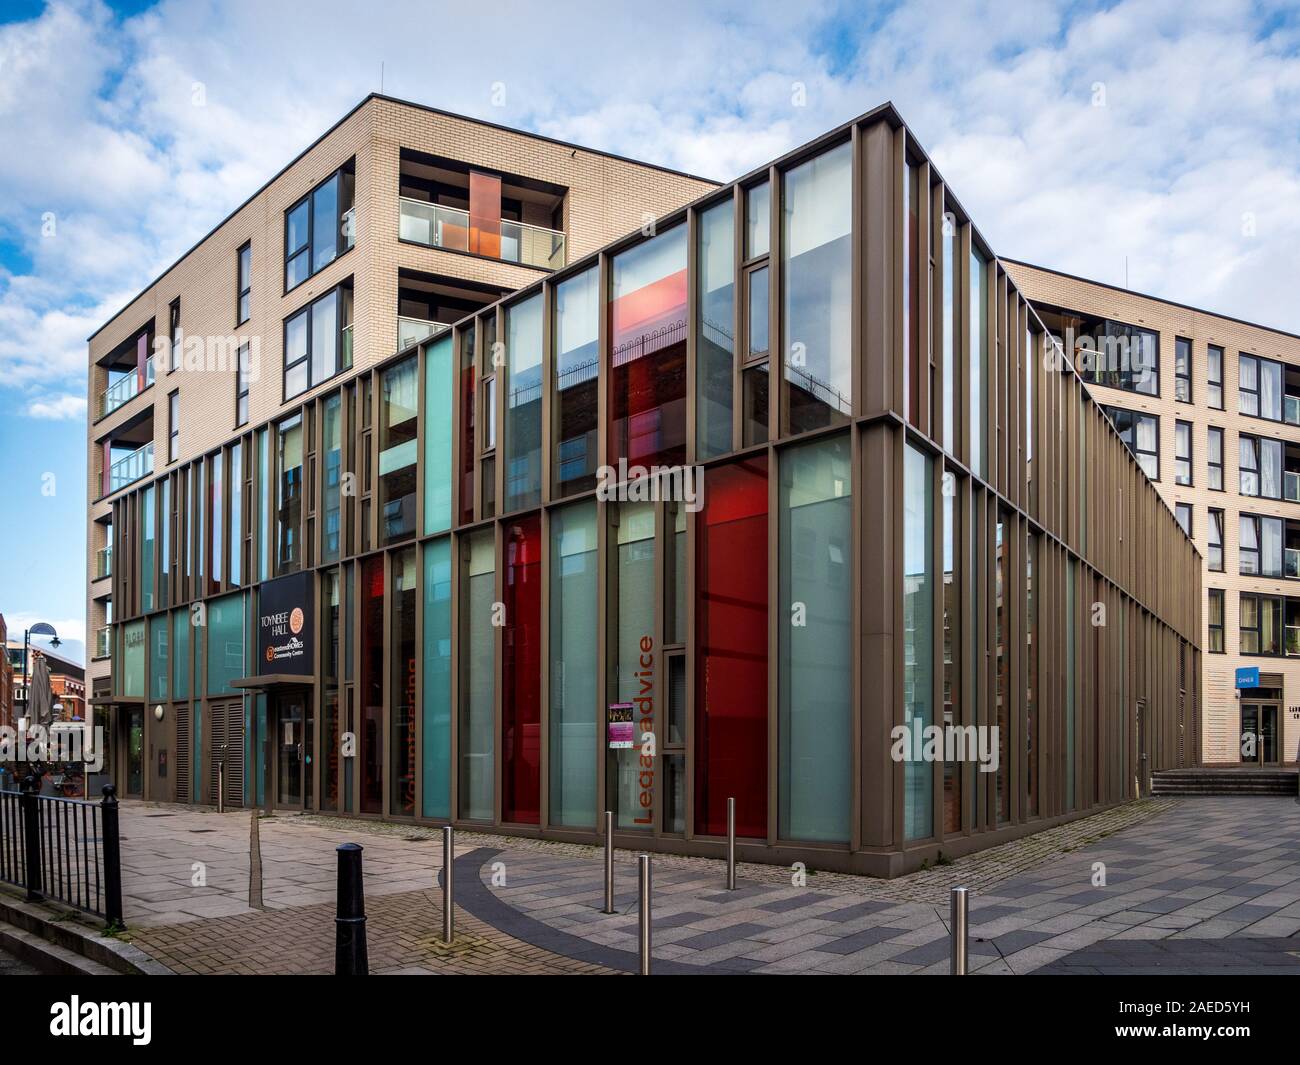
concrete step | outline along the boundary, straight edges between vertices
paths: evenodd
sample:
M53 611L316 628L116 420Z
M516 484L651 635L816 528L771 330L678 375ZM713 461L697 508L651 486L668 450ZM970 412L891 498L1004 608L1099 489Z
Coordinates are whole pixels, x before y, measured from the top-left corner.
M1272 767L1210 768L1190 768L1161 771L1152 775L1152 795L1297 795L1297 778L1295 769Z

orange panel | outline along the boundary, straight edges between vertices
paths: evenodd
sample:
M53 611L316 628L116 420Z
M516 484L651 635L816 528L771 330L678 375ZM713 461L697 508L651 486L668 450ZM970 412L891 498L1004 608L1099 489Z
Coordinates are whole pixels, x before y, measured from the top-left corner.
M501 178L492 175L471 171L469 180L470 194L469 216L470 220L469 251L496 258L500 258L501 242Z

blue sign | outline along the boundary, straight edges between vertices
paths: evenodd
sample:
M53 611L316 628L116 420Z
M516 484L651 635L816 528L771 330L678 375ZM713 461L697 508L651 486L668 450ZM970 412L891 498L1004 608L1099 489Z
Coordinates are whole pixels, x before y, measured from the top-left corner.
M1235 670L1236 686L1239 689L1260 687L1260 674L1259 667L1240 667Z

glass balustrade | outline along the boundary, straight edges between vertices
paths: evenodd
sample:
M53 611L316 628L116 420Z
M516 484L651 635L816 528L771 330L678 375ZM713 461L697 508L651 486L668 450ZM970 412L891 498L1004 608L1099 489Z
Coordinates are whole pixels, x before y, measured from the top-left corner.
M110 468L109 491L114 492L152 473L154 468L154 446L151 442L136 450L129 453L114 461Z

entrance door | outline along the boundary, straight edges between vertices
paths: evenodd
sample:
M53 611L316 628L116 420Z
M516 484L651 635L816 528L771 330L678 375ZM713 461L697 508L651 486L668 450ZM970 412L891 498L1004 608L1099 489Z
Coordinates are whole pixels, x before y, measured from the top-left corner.
M1261 705L1260 710L1260 732L1259 749L1262 763L1268 765L1277 765L1279 760L1278 725L1279 712L1277 706Z
M123 712L125 728L125 755L126 783L124 794L129 797L143 798L144 757L144 727L143 706L127 706Z
M277 751L275 796L277 806L302 809L304 796L305 712L305 698L301 692L281 693L277 698L278 711L275 742Z
M1259 704L1243 702L1241 706L1241 762L1247 765L1260 765L1263 753L1261 708Z

